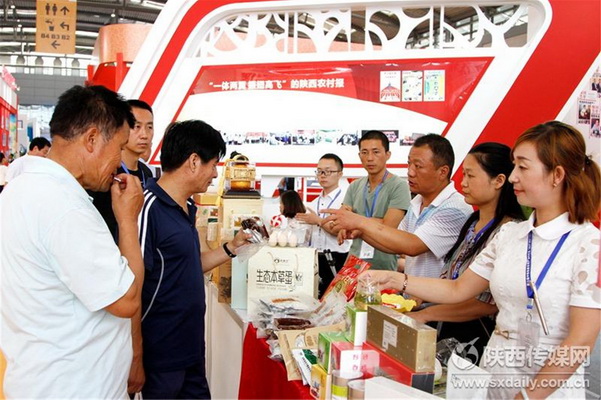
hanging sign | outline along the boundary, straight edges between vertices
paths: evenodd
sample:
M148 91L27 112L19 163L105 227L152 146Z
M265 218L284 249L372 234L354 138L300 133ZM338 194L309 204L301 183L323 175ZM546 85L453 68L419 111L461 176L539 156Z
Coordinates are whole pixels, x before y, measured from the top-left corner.
M75 0L37 0L36 5L37 9L36 14L36 52L51 53L71 54L75 53L75 45L77 4Z

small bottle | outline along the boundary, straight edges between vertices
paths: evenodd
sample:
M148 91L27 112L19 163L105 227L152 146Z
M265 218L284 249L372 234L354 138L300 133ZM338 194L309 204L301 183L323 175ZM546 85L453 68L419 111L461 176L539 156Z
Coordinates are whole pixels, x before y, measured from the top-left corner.
M370 305L378 305L382 303L381 298L381 294L378 288L376 283L372 281L368 274L358 281L357 289L355 294L354 301L355 307L359 310L366 311L369 304Z

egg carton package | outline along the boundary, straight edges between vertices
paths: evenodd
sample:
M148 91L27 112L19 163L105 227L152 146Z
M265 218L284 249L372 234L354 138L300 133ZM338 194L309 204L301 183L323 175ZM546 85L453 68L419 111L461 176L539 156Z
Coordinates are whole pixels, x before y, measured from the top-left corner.
M275 228L272 231L268 242L271 247L281 246L279 247L308 247L310 243L311 232L309 226L302 226L305 224L294 227L289 227L282 229Z

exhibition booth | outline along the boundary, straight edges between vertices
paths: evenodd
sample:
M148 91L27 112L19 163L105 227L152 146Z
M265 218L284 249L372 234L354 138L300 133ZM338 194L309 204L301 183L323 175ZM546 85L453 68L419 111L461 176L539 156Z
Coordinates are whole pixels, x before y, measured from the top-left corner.
M357 287L357 276L372 266L350 257L322 300L317 300L318 272L317 251L309 245L310 226L280 226L278 206L283 177L295 177L295 187L306 202L317 193L314 169L321 154L334 153L344 161L344 177L350 181L366 174L357 156L357 141L368 130L382 130L389 139L392 155L386 168L392 173L406 178L408 153L416 138L433 133L448 138L456 155L453 176L458 178L462 161L475 144L491 141L512 145L524 129L544 121L558 119L576 126L584 135L590 155L601 162L600 108L601 90L590 90L601 78L599 40L572 40L565 33L577 26L581 36L598 39L600 2L567 2L562 0L482 1L437 2L427 1L286 1L174 0L167 3L152 28L108 26L99 37L97 47L98 65L89 69L88 82L114 88L126 98L144 100L153 106L155 128L150 165L159 169L163 132L172 121L202 119L224 134L228 157L220 164L219 177L208 192L194 197L198 210L196 223L203 249L215 249L229 242L241 228L256 237L244 251L205 276L206 308L205 322L207 375L213 398L355 400L377 398L478 398L483 394L447 384L456 376L478 376L477 359L458 359L456 354L467 355L460 342L437 342L436 329L403 315L414 306L396 297L366 301L354 297L371 295L365 287ZM17 98L4 78L0 102L0 151L9 150ZM445 14L463 9L475 10L476 35L467 36L445 22ZM485 8L507 4L509 17L500 22L488 15ZM392 35L381 27L382 18L398 20L398 31ZM356 40L356 14L362 15L364 38ZM418 41L413 32L418 28L427 28ZM235 151L244 157L230 156Z
M311 178L319 155L330 152L339 155L345 164L344 177L352 178L365 175L356 153L357 139L368 130L382 130L390 140L392 156L387 167L392 173L406 177L408 151L415 140L428 133L441 134L452 143L456 159L454 175L460 173L460 163L473 145L490 140L512 145L519 134L529 127L546 120L559 119L577 126L584 134L590 153L599 160L599 136L594 127L599 115L599 96L589 89L599 74L599 43L569 40L564 33L576 26L594 36L599 22L592 16L590 5L540 0L513 2L509 17L500 22L484 12L491 2L459 2L447 7L444 3L388 1L268 2L193 1L169 2L151 29L118 90L127 98L142 98L155 109L155 132L151 164L159 165L163 129L172 121L196 118L205 120L223 133L229 152L240 152L254 162L257 197L226 196L223 185L196 200L200 208L198 226L207 248L215 248L231 238L245 218L259 217L268 222L277 212L277 195L282 177L297 177L297 187L305 199L316 181ZM315 252L306 246L285 247L268 242L250 258L222 265L207 281L207 374L215 398L334 398L333 381L342 382L320 359L305 385L295 367L268 358L273 349L264 338L257 337L251 309L261 296L307 294L316 288L289 285L272 260L290 260L291 275L298 271L300 259L315 269ZM415 387L445 397L444 383L434 386L436 343L429 330L381 310L366 317L366 342L360 350L366 364L358 367L365 375L371 354L398 363L396 370L404 373L381 373L403 385L405 389L377 384L371 393L395 393ZM432 362L420 371L409 365L405 354L394 354L395 345L389 336L377 338L371 328L379 317L394 332L424 332L428 345L407 342L407 336L396 338L412 352L426 352ZM476 35L466 36L445 22L445 14L463 8L475 9ZM313 349L319 349L319 340L324 340L341 354L348 350L348 335L338 341L316 333ZM391 34L382 28L381 18L398 19L398 31ZM356 15L362 15L364 37L359 41L354 38ZM425 26L426 32L418 46L412 31ZM271 286L260 273L275 276ZM219 182L228 180L225 164ZM592 111L586 115L578 113L583 107ZM304 278L315 276L305 271Z

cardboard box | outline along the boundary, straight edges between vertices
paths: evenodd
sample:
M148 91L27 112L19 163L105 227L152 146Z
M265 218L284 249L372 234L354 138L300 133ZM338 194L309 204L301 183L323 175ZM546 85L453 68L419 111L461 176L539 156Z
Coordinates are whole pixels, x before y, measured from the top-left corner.
M348 326L347 335L347 339L356 346L360 346L366 341L367 329L367 311L359 310L352 304L348 304L346 307L347 317L349 322Z
M386 377L428 393L433 393L435 372L417 372L413 370L369 343L363 344L363 351L366 352L376 353L375 357L364 358L361 366L361 370L366 378L377 376L381 376Z
M331 382L332 376L325 371L323 367L317 364L313 364L311 372L310 393L315 399L322 400L329 400L331 397Z
M351 373L362 372L362 365L368 365L377 364L379 357L378 352L371 349L366 349L361 346L355 346L349 342L334 342L332 345L332 351L331 358L332 370L338 370L342 373Z
M369 306L367 321L367 341L377 347L416 372L433 372L435 368L436 339L437 331L425 324L420 323L413 319L403 314L384 306Z
M320 332L318 339L318 364L323 367L325 371L330 375L332 371L332 344L336 342L346 342L346 336L344 332Z
M217 281L216 283L218 290L218 302L230 304L231 303L232 289L232 260L230 259L216 267L216 274L212 275L217 277Z

